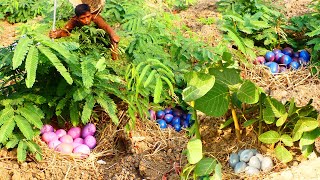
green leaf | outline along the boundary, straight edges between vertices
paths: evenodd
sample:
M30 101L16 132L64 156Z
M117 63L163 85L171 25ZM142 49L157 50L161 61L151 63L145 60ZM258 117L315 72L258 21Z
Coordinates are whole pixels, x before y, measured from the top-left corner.
M246 80L241 86L237 93L237 96L239 99L241 101L248 104L254 104L258 102L259 98L259 93L258 89L252 81Z
M27 56L25 65L25 69L27 73L26 84L27 87L30 88L32 87L34 83L36 78L36 74L38 63L38 49L34 46L32 46Z
M212 68L210 69L209 70L210 74L214 75L215 77L216 82L219 82L221 84L225 84L227 86L231 86L236 85L240 83L241 83L240 74L239 70L235 69L223 68L225 69L221 70Z
M219 129L223 129L228 126L232 123L234 122L233 118L229 118L229 119L222 124L221 124Z
M285 134L283 134L280 139L286 146L293 146L293 140L289 135Z
M148 85L149 87L149 85L153 80L154 82L154 78L157 71L156 70L152 70L148 77L144 83L144 87L145 89Z
M156 84L154 92L154 103L156 103L156 104L160 102L161 98L162 88L163 86L161 78L158 76L156 79Z
M12 133L14 128L15 128L15 124L16 125L14 120L14 116L12 116L8 118L3 124L0 129L0 142L3 143L7 140Z
M263 119L266 124L270 124L274 123L275 119L275 117L274 112L273 112L271 107L270 106L268 107L267 105L267 107L263 109Z
M16 47L15 48L14 55L12 59L12 63L13 69L15 69L19 67L22 63L25 58L25 57L29 50L29 47L32 42L32 40L26 36L22 38L21 37Z
M218 117L223 115L227 112L229 105L230 101L229 92L227 87L218 83L216 83L210 91L202 97L196 100L195 103L195 109L199 110L206 114L207 115Z
M317 128L319 124L317 120L313 118L307 117L301 117L297 122L292 132L293 134L293 140L295 141L299 140L302 136L303 132L311 131Z
M90 91L83 88L79 88L73 93L73 97L74 101L80 101L86 98L87 95L90 94Z
M14 118L17 125L24 136L29 140L30 140L34 137L34 133L32 128L31 126L25 118L19 115L16 115Z
M26 143L22 140L21 140L18 145L17 152L17 158L19 162L22 162L26 161L27 151L27 147Z
M73 126L77 126L79 123L79 110L78 103L77 103L73 101L70 104L69 110L70 112L70 119L71 123Z
M184 101L188 102L193 101L205 95L213 86L215 82L215 80L214 76L202 73L192 72L185 74L185 78L187 81L187 87L183 90L182 95Z
M234 41L236 45L243 54L246 54L246 49L245 44L240 36L237 31L235 31L232 27L228 26L223 27L228 31L228 36Z
M88 60L86 60L81 63L82 76L82 80L85 87L86 88L88 89L92 87L93 85L93 81L95 72L95 68L93 64Z
M27 121L34 125L39 129L41 129L43 125L42 121L40 120L44 118L44 114L41 109L40 109L36 106L30 103L26 103L25 105L24 103L24 107L17 109L20 111L18 111L23 117L27 119Z
M305 145L301 147L301 151L303 156L306 157L307 157L312 153L314 149L314 145L313 144L311 145Z
M292 154L283 146L278 145L275 149L275 154L278 160L279 160L284 163L290 162L293 158Z
M6 143L5 147L8 149L14 148L18 145L19 141L19 139L12 139L11 141L11 139Z
M228 52L223 52L222 58L223 60L228 62L231 61L232 57L232 54Z
M103 71L104 69L105 71L106 65L106 59L103 57L101 57L96 64L95 67L98 71L99 72Z
M310 145L314 143L315 142L315 138L316 140L320 135L320 128L318 127L312 131L308 132L304 132L299 142L300 146L301 147L306 145Z
M248 120L243 123L243 127L245 127L245 128L254 124L254 123L260 121L257 119L250 119L252 120Z
M286 121L288 116L288 113L286 113L280 117L276 122L276 126L278 127L283 125Z
M9 120L13 118L15 110L10 106L7 106L7 107L0 111L0 126Z
M320 34L320 28L317 29L311 32L304 34L310 37L313 37Z
M258 139L262 142L268 144L272 144L277 143L280 139L280 134L278 132L271 130L269 131L268 131L264 133L261 134Z
M82 123L84 124L88 123L89 120L91 116L93 108L95 104L95 100L93 96L89 95L86 99L85 105L84 105L81 118Z
M191 164L195 164L199 162L203 157L202 150L202 143L200 139L191 139L187 144L187 158L189 163Z
M170 93L172 96L174 93L174 89L172 84L168 78L163 76L160 76L162 80L164 80L169 87Z
M282 116L286 113L285 107L282 103L277 100L273 98L269 98L271 97L265 99L267 100L266 105L266 106L270 107L272 110L276 118L277 116L278 118Z
M204 158L200 160L196 165L194 171L194 173L198 176L210 175L213 171L214 170L217 163L216 160L215 160L211 158Z
M106 94L99 94L98 98L97 96L96 99L96 100L106 112L110 117L114 124L118 125L119 124L119 120L117 116L117 107L113 100Z
M41 149L39 145L32 141L26 141L26 143L28 147L28 148L31 152L36 154L36 158L38 161L42 160L42 156L41 153L42 153Z
M72 84L73 82L71 76L67 70L55 54L51 52L51 50L44 46L40 45L39 44L38 48L40 51L42 53L47 57L58 71L64 78L68 83L68 84Z
M76 63L75 60L76 60L72 55L69 50L68 50L61 45L57 43L46 38L47 39L42 39L38 38L39 42L44 45L49 47L54 50L60 54L64 57L66 62L71 63Z

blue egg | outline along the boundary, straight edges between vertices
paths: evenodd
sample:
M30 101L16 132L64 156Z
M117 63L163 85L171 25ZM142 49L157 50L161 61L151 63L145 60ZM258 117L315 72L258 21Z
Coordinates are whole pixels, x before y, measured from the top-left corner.
M265 64L265 65L269 67L272 74L280 72L279 71L279 65L275 62L269 62Z
M185 122L184 120L182 124L184 128L189 128L191 126L189 122L185 120Z
M167 128L167 124L165 120L161 119L158 119L157 122L158 123L160 128L163 129Z
M165 115L165 112L161 110L159 110L158 112L157 110L156 117L159 119L163 119Z
M170 108L165 108L164 110L165 114L172 114L173 112L174 111Z
M173 115L171 114L167 114L164 116L164 120L168 123L170 123L173 119Z
M279 49L274 49L272 52L275 54L276 54L283 52Z
M292 62L292 58L290 56L286 55L282 56L280 60L281 64L283 64L287 66Z
M180 117L175 116L174 118L173 116L173 119L171 123L174 127L175 124L179 124L180 126L181 122L181 121Z
M265 58L267 62L271 62L275 60L275 54L271 51L270 51L265 54Z
M192 115L193 114L187 114L185 120L189 122L190 122Z
M281 58L284 54L280 52L281 53L277 53L275 56L275 62L280 63L280 60Z
M173 110L173 116L181 117L182 115L182 111L178 109L174 109L176 110Z
M300 65L300 63L296 61L292 61L290 64L290 67L295 70L299 69Z
M181 125L179 124L174 124L173 126L176 131L179 132L181 131Z
M292 48L288 47L287 47L283 49L282 52L282 53L291 57L291 55L292 57L294 52Z
M300 53L298 52L294 52L293 54L293 58L299 58L300 57Z
M310 59L310 53L309 55L308 51L304 50L301 50L299 54L299 58L303 61L302 64L306 64L309 63Z

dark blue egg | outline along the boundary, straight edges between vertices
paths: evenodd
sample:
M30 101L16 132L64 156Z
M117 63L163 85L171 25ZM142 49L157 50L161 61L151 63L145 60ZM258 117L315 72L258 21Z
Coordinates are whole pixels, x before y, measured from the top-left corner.
M182 124L184 128L187 128L191 126L189 122L185 120L185 122L184 120Z
M284 54L280 52L281 53L277 53L275 56L275 62L280 63L280 60L281 58Z
M154 110L150 109L149 112L149 119L152 120L156 120L156 114Z
M294 52L293 54L293 58L299 58L300 57L300 53L298 52Z
M182 115L182 111L178 109L174 109L176 110L173 110L173 116L181 117Z
M296 61L292 61L290 64L290 67L295 70L299 69L300 65L300 63Z
M282 53L291 57L291 55L292 57L294 52L292 48L288 47L287 47L283 49L282 52Z
M161 110L159 110L158 112L157 110L156 117L159 119L163 119L165 115L165 112Z
M192 115L193 114L187 114L185 120L189 122L190 122Z
M272 74L280 72L279 71L279 65L275 62L269 62L265 64L265 65L269 67Z
M165 114L172 114L173 112L174 111L170 108L165 108L164 110Z
M285 55L281 57L280 60L281 64L283 64L287 66L292 62L292 58L290 56L286 55Z
M162 119L158 119L157 122L158 123L160 128L162 129L167 128L167 125L166 121Z
M173 126L176 131L179 132L181 131L181 125L179 124L174 124Z
M276 54L283 52L279 49L274 49L272 52L275 54Z
M164 120L168 123L170 123L173 119L173 115L171 114L166 114L164 118Z
M270 51L265 54L265 58L267 62L271 62L275 60L275 54L271 51Z
M176 124L177 124L181 125L181 121L180 117L174 116L176 117L173 117L171 124L174 126Z
M306 64L309 63L310 59L310 53L309 55L308 51L304 50L301 50L299 54L299 58L301 58L303 62L302 63L302 64Z

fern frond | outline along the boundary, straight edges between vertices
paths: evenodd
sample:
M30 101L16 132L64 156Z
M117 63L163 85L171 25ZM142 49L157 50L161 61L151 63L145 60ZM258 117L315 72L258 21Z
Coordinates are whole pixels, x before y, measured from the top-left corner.
M16 115L14 118L17 125L22 133L26 138L26 139L30 140L34 137L34 133L32 128L28 121L23 117L19 115Z
M42 121L40 120L44 118L44 114L41 109L34 105L30 103L26 103L24 106L24 107L18 109L18 113L20 113L23 117L27 119L28 122L34 125L38 128L41 129L43 125Z
M14 116L14 110L11 106L7 106L6 108L0 111L0 126L6 122Z
M20 39L15 49L14 55L12 59L13 65L12 63L13 69L14 69L18 68L22 63L25 58L26 55L29 50L29 47L30 45L33 41L29 38L27 36L25 37Z
M83 108L81 119L82 123L84 124L88 123L89 120L91 116L93 108L95 104L95 101L93 96L91 95L87 97L86 100L85 104Z
M162 85L163 87L162 81L159 75L156 79L156 84L154 92L154 103L156 103L156 104L160 102L162 90Z
M24 162L26 160L27 152L27 144L22 140L21 140L18 145L17 152L17 158L19 162Z
M70 111L70 119L73 126L77 126L79 123L79 112L78 103L74 102L73 101L70 105L69 109Z
M40 45L39 44L38 48L42 54L44 54L51 62L58 71L64 78L69 84L71 84L73 83L73 79L72 79L70 74L60 61L55 54L52 53L47 47Z
M14 116L12 116L1 126L0 130L1 134L0 132L0 142L3 143L10 137L16 124L15 125Z
M103 57L101 57L96 64L95 67L98 71L99 72L105 70L106 66L106 59Z
M158 72L162 74L162 76L167 76L170 80L170 81L174 82L175 80L174 81L174 76L171 70L169 71L168 71L164 69L161 68L157 69Z
M76 101L80 101L86 98L88 95L88 94L92 93L90 92L92 91L84 88L78 88L73 94L73 100Z
M124 84L125 84L123 79L120 77L116 75L103 73L97 73L96 75L98 76L96 77L102 80L105 80L117 83Z
M27 93L29 94L22 95L22 98L28 101L32 102L36 104L41 104L46 103L46 98L43 97L43 96L35 94Z
M30 49L26 59L25 69L27 73L26 84L27 87L30 88L32 87L35 81L36 77L36 73L38 62L38 49L34 46L33 45Z
M11 139L6 143L5 147L8 149L15 148L18 144L20 140L18 139Z
M58 103L56 107L56 115L61 115L62 111L66 105L68 98L64 98L62 99L58 102Z
M228 36L234 41L236 45L243 54L246 54L246 48L244 43L242 39L238 34L232 27L226 26L224 28L227 32L228 30Z
M148 85L149 87L149 85L152 81L153 80L154 80L155 73L158 72L156 70L152 70L148 77L144 83L144 87L145 89Z
M110 117L114 124L115 123L117 125L119 124L119 120L117 116L117 107L113 100L106 94L104 93L98 93L100 94L97 98L96 96L96 100L107 113Z
M171 93L169 94L174 95L174 89L172 84L169 79L163 76L161 76L161 80L162 79L166 82L169 87Z
M41 149L39 145L32 141L26 141L27 146L28 148L31 152L36 154L36 156L35 156L38 161L42 160L42 153Z
M89 61L85 61L81 63L82 75L82 79L84 86L88 89L92 87L93 83L93 82L95 71L96 70L94 65Z

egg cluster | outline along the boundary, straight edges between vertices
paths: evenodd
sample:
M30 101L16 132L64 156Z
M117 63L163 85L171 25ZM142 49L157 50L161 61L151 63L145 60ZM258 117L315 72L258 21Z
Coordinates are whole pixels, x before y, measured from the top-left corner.
M263 155L259 153L256 149L244 149L246 150L241 150L237 153L234 153L230 154L229 159L229 165L234 169L235 173L240 173L244 172L248 175L258 175L261 171L266 172L270 171L273 167L273 162L271 158Z
M285 71L290 68L295 70L299 69L302 65L307 65L310 61L310 56L309 52L305 50L301 50L296 52L291 48L287 47L281 50L279 49L275 49L272 51L268 51L263 58L263 56L262 56L257 57L253 64L263 64L268 67L269 67L272 74L281 73Z
M47 124L43 126L40 132L41 134L41 139L45 142L46 142L49 147L50 148L63 154L70 154L72 153L76 155L79 155L79 157L86 157L90 154L90 150L94 148L96 145L96 139L94 136L96 129L95 125L91 123L89 123L81 129L80 127L73 127L71 128L67 131L63 129L59 129L55 130L54 129L51 125Z
M191 126L193 124L192 115L180 109L176 108L164 108L166 109L162 110L155 111L151 109L149 111L149 115L150 120L155 120L158 124L161 129L170 128L174 128L177 132L181 131L182 128L187 128Z

